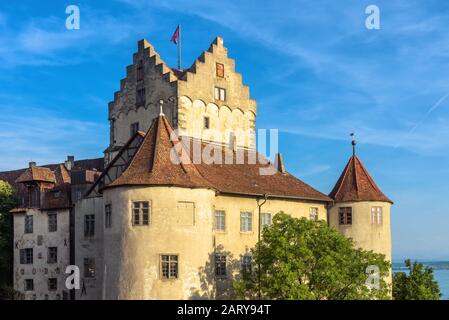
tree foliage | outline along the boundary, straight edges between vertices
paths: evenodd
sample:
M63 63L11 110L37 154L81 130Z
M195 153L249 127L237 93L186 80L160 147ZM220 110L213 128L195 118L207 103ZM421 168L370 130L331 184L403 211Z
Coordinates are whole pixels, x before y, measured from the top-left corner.
M393 275L393 298L396 300L440 300L441 294L438 284L434 279L433 274L433 269L429 267L424 267L422 263L414 262L413 263L409 260L405 260L405 264L408 269L408 275L404 272L398 272Z
M233 284L239 299L257 299L259 291L259 265L260 267L260 285L261 299L339 300L350 299L389 299L390 287L383 279L389 275L390 269L390 264L383 255L355 248L353 241L327 225L325 221L311 221L304 218L298 219L281 212L274 216L272 225L264 227L262 240L252 250L254 266L250 271L242 270L242 278ZM371 264L379 267L379 289L370 289L366 286L367 276L366 270Z
M13 227L11 214L8 212L17 205L17 200L15 196L15 192L11 185L7 182L0 180L0 294L3 298L7 298L11 295L4 292L11 292L12 280L13 252Z

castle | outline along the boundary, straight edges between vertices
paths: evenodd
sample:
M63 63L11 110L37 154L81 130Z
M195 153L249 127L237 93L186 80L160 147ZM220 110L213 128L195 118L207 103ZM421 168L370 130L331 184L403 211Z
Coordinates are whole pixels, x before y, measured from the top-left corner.
M188 69L180 70L168 67L148 41L141 40L117 92L109 106L110 144L104 152L104 158L77 161L70 155L63 164L39 166L32 162L27 169L0 173L0 179L10 181L19 191L22 205L11 211L14 219L14 287L29 299L207 299L227 298L232 295L232 280L240 268L251 265L250 249L257 243L261 227L270 223L274 214L283 211L293 216L325 221L345 235L354 239L359 247L384 254L391 262L390 211L392 201L381 192L355 153L350 158L330 195L323 194L290 174L285 168L281 154L277 154L275 163L270 163L255 151L256 105L235 66L234 60L229 58L222 38L216 38L211 45ZM77 265L81 273L81 288L70 292L65 287L67 265ZM212 155L213 159L228 159L227 163L195 161L195 153ZM260 174L265 168L273 168L272 174Z

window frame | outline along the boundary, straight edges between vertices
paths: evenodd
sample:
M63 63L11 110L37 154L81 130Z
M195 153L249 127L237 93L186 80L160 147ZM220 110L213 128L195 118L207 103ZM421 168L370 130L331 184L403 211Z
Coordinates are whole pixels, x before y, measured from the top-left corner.
M58 283L57 278L48 278L47 281L47 285L48 291L53 292L58 290Z
M179 279L179 264L180 260L179 258L179 254L175 254L165 253L159 255L159 259L160 261L159 265L160 269L160 278L164 281L171 281ZM175 275L172 275L172 271L173 265L175 268ZM165 266L167 266L167 272L163 271ZM166 272L167 276L164 275ZM172 258L176 257L176 259ZM166 258L168 259L163 259Z
M216 278L223 278L227 277L227 255L224 253L215 253L214 256L214 273Z
M240 232L243 233L252 233L253 231L253 212L250 210L241 210L240 213ZM247 222L249 221L246 221L245 225L250 227L249 228L248 230L244 230L242 221L243 217L241 216L244 214L249 214L250 219L250 223L248 224ZM247 216L246 219L248 218Z
M314 221L318 221L319 219L319 208L317 207L309 207L309 220Z
M271 212L262 212L261 215L261 228L264 229L262 228L266 225L271 226L272 224L272 220L273 216ZM269 223L266 222L264 216L265 218L268 214L269 216Z
M48 225L48 232L57 232L58 226L58 222L57 213L53 212L49 213L47 213ZM54 221L52 220L53 218L54 220Z
M95 236L95 222L96 224L95 214L85 214L84 217L84 237L86 238L90 238Z
M214 210L214 230L220 232L225 232L226 230L226 211L221 209L218 209ZM223 223L222 222L223 228L218 228L218 219L217 215L218 213L222 213L222 217Z
M112 228L112 204L110 203L106 204L105 204L104 208L105 212L105 228L107 229Z
M34 220L33 215L26 214L24 218L24 234L32 234L34 230Z
M130 124L130 137L134 136L140 129L140 125L139 121L137 121Z
M225 78L225 67L223 63L217 62L216 63L216 77L221 78ZM220 69L222 70L222 73L219 72ZM219 67L220 65L220 68Z
M131 202L131 222L132 226L149 226L151 225L152 205L152 201L150 200L134 200L132 201ZM148 205L147 210L148 208L147 217L147 223L143 223L144 221L144 213L143 211L144 207L139 207L139 219L136 224L136 215L135 210L137 209L135 206L136 203L143 204L147 203Z
M227 92L226 88L218 87L220 86L215 86L214 89L214 100L219 101L226 101L227 96Z
M352 207L339 207L338 210L339 225L344 225L349 226L353 224L353 214ZM343 217L342 215L343 212Z
M21 248L23 249L19 249L19 256L20 264L33 264L34 258L34 252L33 248Z
M382 225L383 223L383 207L381 206L375 206L371 207L371 224L376 225Z
M24 279L24 291L26 292L30 292L34 291L34 279ZM28 285L29 284L30 284L31 282L31 290Z
M243 254L241 258L241 269L246 271L249 272L252 270L252 265L253 259L252 255L248 254ZM245 259L250 261L249 262L249 265L247 262L249 261L245 261Z
M203 119L203 129L207 130L210 129L210 117L208 116L204 116Z
M95 258L89 257L84 257L83 262L83 272L84 278L86 278L91 279L96 277L96 271Z
M56 247L48 247L47 252L47 264L56 264L58 260L58 248Z

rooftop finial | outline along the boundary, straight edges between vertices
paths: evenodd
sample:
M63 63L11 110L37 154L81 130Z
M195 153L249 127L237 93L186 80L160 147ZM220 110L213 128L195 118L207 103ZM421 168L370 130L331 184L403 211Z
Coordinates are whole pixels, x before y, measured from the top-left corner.
M355 133L353 132L349 135L353 138L351 143L352 143L353 151L353 155L354 157L356 153L355 152L355 147L357 143L355 139Z
M159 116L164 116L163 109L163 105L164 101L162 99L158 102L160 102L160 112Z

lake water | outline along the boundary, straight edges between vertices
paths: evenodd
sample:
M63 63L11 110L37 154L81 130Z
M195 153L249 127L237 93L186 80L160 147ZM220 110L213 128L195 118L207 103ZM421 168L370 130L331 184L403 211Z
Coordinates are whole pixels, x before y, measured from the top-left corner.
M425 261L418 261L424 264L423 265L431 267L433 269L434 279L438 282L442 295L441 299L449 300L449 261L435 261L431 262ZM407 271L404 263L398 262L394 262L392 266L393 268L393 272L402 272Z

